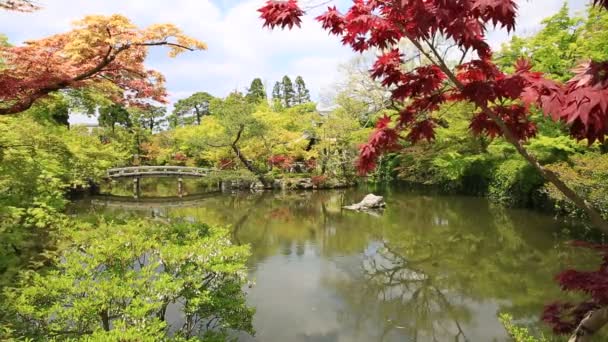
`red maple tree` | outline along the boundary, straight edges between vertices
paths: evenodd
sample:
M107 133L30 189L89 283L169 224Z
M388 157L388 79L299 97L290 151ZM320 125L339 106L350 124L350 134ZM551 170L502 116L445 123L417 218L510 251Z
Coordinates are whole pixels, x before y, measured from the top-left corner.
M95 14L75 23L76 28L66 33L28 42L22 46L0 47L0 59L2 63L0 77L0 114L15 114L28 109L38 100L55 91L88 87L94 88L106 94L116 102L133 104L144 103L150 99L163 102L165 98L164 78L159 72L145 68L144 63L149 48L155 46L168 46L170 57L186 51L207 49L204 43L187 36L172 24L157 24L140 30L125 17L120 15L103 16Z
M294 160L291 156L284 155L278 154L280 155L273 155L268 158L268 162L270 166L277 167L285 171L290 169L293 165L294 164Z
M535 106L554 119L563 121L569 125L572 136L578 139L587 139L590 144L596 141L603 141L608 133L608 62L588 62L578 68L575 77L565 84L554 82L531 70L530 62L522 59L517 61L514 74L507 74L500 70L492 60L492 52L486 38L487 28L492 26L514 31L517 14L516 0L353 0L352 6L342 14L335 6L316 18L328 32L341 38L342 43L359 52L375 49L380 52L370 74L392 92L393 99L403 104L400 113L394 117L384 117L377 122L376 129L367 143L361 146L357 165L362 174L373 170L380 155L400 148L402 138L414 143L423 140L433 140L435 127L439 124L433 113L443 104L450 101L467 101L476 105L477 111L470 123L470 129L475 134L486 134L492 137L500 136L512 144L523 158L576 205L585 212L596 227L608 233L608 224L599 213L562 181L558 175L542 166L536 158L527 151L524 142L536 134L536 127L530 119L530 107ZM303 12L294 1L282 2L270 0L259 10L265 26L287 28L300 25ZM454 68L446 61L446 54L439 52L437 41L451 41L463 54ZM403 40L410 41L425 62L417 67L406 69L404 65L413 59L402 51L397 44ZM603 268L591 284L607 283L608 275ZM608 0L594 0L594 5L608 8ZM560 332L572 331L582 320L578 319L576 323ZM563 284L573 282L560 278ZM573 277L579 281L585 277ZM565 308L554 308L556 312ZM596 300L599 306L605 304Z

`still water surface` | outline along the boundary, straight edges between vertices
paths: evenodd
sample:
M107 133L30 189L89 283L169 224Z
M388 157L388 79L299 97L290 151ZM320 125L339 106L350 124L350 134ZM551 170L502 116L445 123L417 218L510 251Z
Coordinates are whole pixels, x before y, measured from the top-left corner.
M499 341L507 341L507 336L497 318L499 312L511 313L518 321L537 327L543 304L562 295L552 279L555 273L581 257L563 245L568 227L543 214L525 210L512 210L493 205L484 198L426 195L398 188L373 189L386 198L387 208L383 213L374 215L343 210L342 206L359 201L370 189L359 188L347 190L218 194L181 199L149 201L99 199L80 203L79 212L93 211L119 215L133 214L151 216L178 217L210 223L232 226L234 242L241 244L251 244L252 254L248 264L254 287L246 289L249 303L257 309L254 319L256 336L240 336L239 341Z

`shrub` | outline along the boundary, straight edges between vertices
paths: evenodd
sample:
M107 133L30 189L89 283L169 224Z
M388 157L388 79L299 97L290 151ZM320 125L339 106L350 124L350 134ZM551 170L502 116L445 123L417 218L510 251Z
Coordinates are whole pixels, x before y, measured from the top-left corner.
M533 202L533 195L543 184L543 180L536 170L532 168L529 164L520 158L515 157L507 160L498 165L492 179L489 189L489 194L491 198L510 205L523 206L530 206Z
M578 193L596 208L601 211L599 212L608 220L608 196L605 195L608 191L608 154L592 153L588 153L583 155L578 155L571 157L569 162L559 162L548 165L551 170L559 174L562 179ZM566 199L554 186L547 184L544 188L548 195L555 203L556 209L573 217L580 218L584 215L575 205Z
M268 158L268 162L271 166L280 168L281 169L285 171L289 170L292 166L294 162L293 158L290 157L285 155L274 155Z
M225 335L233 329L252 333L253 310L247 307L242 289L246 272L245 263L249 254L248 247L231 245L227 229L198 224L177 223L164 225L143 221L129 221L121 224L102 222L93 229L78 229L73 234L73 241L56 260L55 266L46 273L24 272L17 287L6 291L10 328L19 333L18 338L29 338L37 340L84 338L96 340L122 340L123 336L132 336L134 340L166 340L171 337L187 338ZM166 319L168 308L181 311L184 323L180 329L170 334Z
M324 185L328 179L328 177L324 175L320 175L311 177L312 184L316 187L319 187Z
M526 328L517 326L513 321L512 315L507 314L500 314L499 319L505 328L507 332L514 342L546 342L550 341L542 335L540 337L536 337L530 334L529 330Z

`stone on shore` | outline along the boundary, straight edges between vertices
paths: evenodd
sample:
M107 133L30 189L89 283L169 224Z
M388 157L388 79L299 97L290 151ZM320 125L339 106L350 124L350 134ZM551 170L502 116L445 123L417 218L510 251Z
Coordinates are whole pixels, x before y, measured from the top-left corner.
M369 194L364 197L362 201L356 204L343 207L346 209L360 211L380 209L384 208L386 205L382 196L377 196L373 194Z

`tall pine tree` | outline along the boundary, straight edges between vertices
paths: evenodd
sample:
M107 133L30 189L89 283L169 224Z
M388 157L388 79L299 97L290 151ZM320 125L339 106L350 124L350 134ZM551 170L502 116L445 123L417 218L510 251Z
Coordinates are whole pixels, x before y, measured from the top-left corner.
M116 124L120 125L124 127L131 127L132 125L130 114L124 106L120 104L112 104L112 105L101 107L99 111L98 121L100 126L110 128L114 134Z
M251 103L259 103L266 99L267 97L266 91L261 79L259 78L255 78L252 82L248 90L248 92L246 96L247 101Z
M286 75L285 75L282 80L282 89L283 101L283 105L288 108L294 105L295 101L295 93L291 79Z
M197 92L187 98L178 100L175 104L173 114L177 119L181 119L183 123L193 121L200 125L202 118L206 115L210 115L210 109L209 111L210 102L215 98L207 92Z
M297 104L301 104L310 102L310 93L308 89L307 89L304 81L302 77L301 76L297 76L295 80L295 103Z
M281 83L277 81L274 85L272 93L272 101L273 107L275 111L279 111L283 106L282 105L282 100L283 100Z
M282 95L281 83L277 81L274 86L273 88L272 95L272 99L273 101L278 100L282 100L283 96Z

